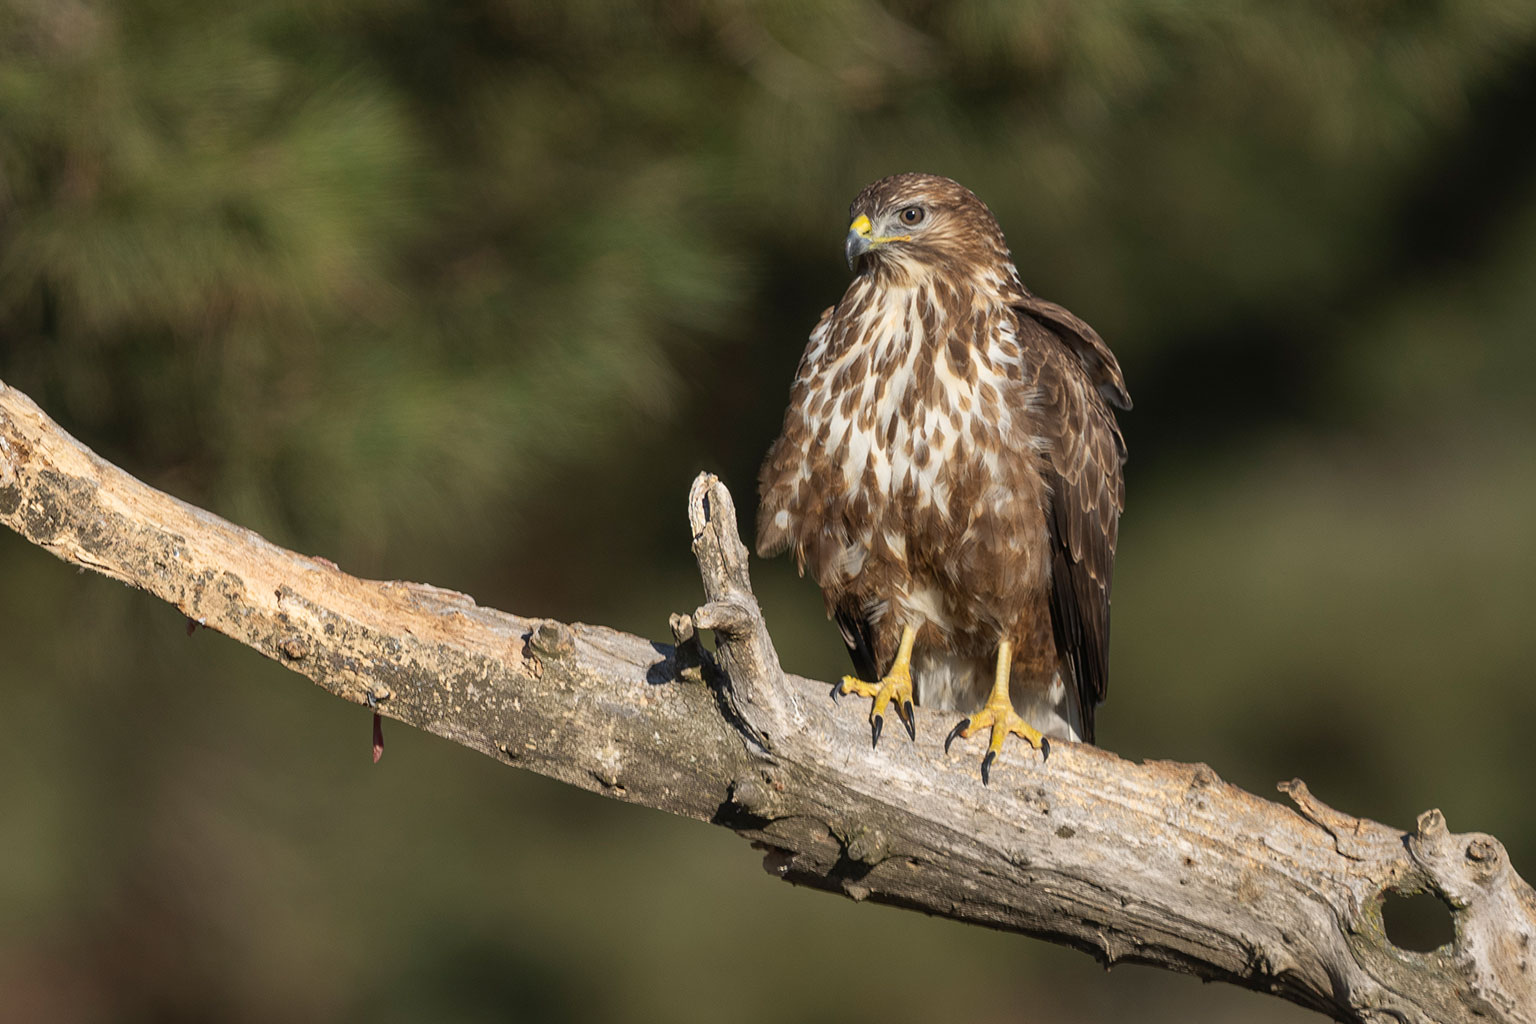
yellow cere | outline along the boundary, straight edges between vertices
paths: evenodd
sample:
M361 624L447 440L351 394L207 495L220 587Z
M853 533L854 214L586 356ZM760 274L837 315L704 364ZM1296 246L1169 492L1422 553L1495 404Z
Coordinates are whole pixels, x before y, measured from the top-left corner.
M862 214L853 220L848 231L867 237L872 233L872 224L867 215Z

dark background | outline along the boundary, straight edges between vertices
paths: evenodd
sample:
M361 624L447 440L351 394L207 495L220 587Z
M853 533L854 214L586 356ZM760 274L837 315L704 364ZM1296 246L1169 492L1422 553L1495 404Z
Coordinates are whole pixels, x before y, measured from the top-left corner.
M1497 833L1528 877L1536 868L1536 808L1530 798L1536 475L1536 4L1495 2L1115 3L523 3L368 0L89 3L82 0L0 0L0 379L27 392L85 443L155 485L363 576L425 580L518 613L591 621L665 638L667 614L699 603L683 515L687 483L701 467L720 472L747 508L809 327L842 290L846 204L868 179L910 169L955 176L994 207L1027 284L1093 322L1120 355L1137 407L1122 419L1132 453L1117 579L1112 685L1099 739L1125 756L1199 760L1259 793L1299 774L1330 804L1402 826L1437 805L1456 829ZM188 638L174 609L62 563L0 534L0 1018L32 1021L320 1020L1299 1021L1312 1018L1271 999L1131 967L1104 974L1088 957L1021 938L786 888L728 832L580 794L397 726L381 765L369 764L369 717L213 633ZM787 668L828 679L846 666L815 589L782 562L757 565L756 580Z

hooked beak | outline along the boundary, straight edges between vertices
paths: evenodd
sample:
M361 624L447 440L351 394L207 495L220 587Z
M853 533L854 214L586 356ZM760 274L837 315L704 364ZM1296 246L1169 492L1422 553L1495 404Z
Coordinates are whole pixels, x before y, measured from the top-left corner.
M873 247L875 243L872 235L873 227L868 216L861 214L851 224L845 241L845 252L850 272L856 268L858 258Z
M855 270L859 256L888 243L910 241L912 235L874 236L872 223L867 215L860 214L850 225L845 244L845 252L850 270Z

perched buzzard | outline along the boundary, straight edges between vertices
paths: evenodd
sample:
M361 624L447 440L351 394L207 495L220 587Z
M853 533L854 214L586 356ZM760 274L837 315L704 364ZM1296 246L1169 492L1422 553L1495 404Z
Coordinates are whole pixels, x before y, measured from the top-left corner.
M915 739L914 706L973 711L945 742L991 727L983 780L1010 732L1049 754L1047 736L1092 742L1095 707L1106 693L1111 579L1123 494L1125 446L1111 406L1129 410L1131 403L1116 359L1094 329L1062 307L1034 296L1021 282L1000 228L985 203L955 181L931 175L902 174L872 183L853 202L845 252L855 277L840 302L822 315L800 364L782 430L761 471L757 551L764 558L791 548L803 573L808 565L842 631L858 675L846 677L835 692L873 697L871 723L876 744L890 705Z

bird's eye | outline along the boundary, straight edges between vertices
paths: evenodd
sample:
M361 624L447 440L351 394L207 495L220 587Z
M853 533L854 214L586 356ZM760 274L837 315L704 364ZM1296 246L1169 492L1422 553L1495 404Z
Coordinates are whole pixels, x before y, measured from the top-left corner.
M915 226L923 222L925 215L924 209L918 206L914 206L903 209L899 215L901 222L908 226Z

